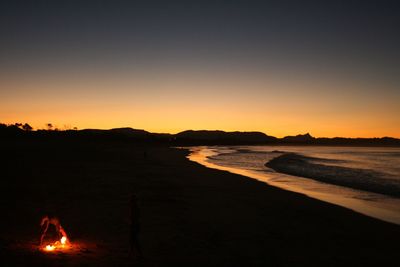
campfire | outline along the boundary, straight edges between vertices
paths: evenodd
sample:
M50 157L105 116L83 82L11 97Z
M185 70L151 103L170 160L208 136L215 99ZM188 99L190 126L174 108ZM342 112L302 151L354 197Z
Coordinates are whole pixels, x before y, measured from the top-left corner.
M70 244L66 236L64 236L58 241L56 241L51 244L46 245L44 248L45 251L52 251L60 249L65 249L69 247L70 245Z
M57 217L51 216L47 216L47 215L41 220L42 233L40 241L40 245L43 250L46 251L53 251L58 250L67 249L71 247L71 245L67 237L67 235L65 231L61 225L59 220ZM54 240L50 243L43 245L43 242L45 238L50 225L52 225L53 229L55 229L55 234L59 236L60 239L55 241Z

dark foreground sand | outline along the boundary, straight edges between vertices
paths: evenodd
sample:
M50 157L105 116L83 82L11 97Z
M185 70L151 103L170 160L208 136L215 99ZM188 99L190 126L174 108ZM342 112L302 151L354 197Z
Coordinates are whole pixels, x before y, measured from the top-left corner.
M20 141L1 140L1 183L0 205L1 217L0 240L0 266L196 266L399 266L400 227L363 216L346 209L318 201L295 193L284 191L244 177L203 167L186 159L187 151L160 147L145 147L122 142L40 140ZM63 253L45 253L37 249L40 218L47 209L59 216L74 245L73 249ZM134 261L128 257L129 209L129 197L131 193L137 193L142 216L141 241L144 253L144 260Z

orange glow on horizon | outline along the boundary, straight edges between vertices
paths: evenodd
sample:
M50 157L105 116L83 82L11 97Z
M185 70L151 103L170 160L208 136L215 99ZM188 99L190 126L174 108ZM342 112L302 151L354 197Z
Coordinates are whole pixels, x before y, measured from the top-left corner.
M107 77L88 77L76 80L59 77L40 80L30 79L10 80L0 79L0 83L8 92L0 92L0 123L27 122L36 129L44 129L49 122L61 130L76 127L80 129L92 128L101 129L128 127L159 133L176 133L187 130L260 131L276 137L308 133L316 137L381 137L388 136L400 138L400 108L395 90L393 95L362 94L363 90L368 90L375 85L358 84L353 82L329 82L318 80L305 81L301 80L287 81L272 77L239 74L200 76L178 73L151 78L147 75L143 77L122 77L118 79ZM337 93L337 88L343 88L341 94Z
M400 138L399 132L400 130L393 127L392 131L387 131L383 134L379 129L379 127L366 128L363 132L358 129L347 129L345 125L335 127L335 129L323 129L299 127L292 127L294 128L285 127L284 123L276 123L278 127L266 129L258 128L251 128L235 127L224 128L216 126L214 127L199 127L189 126L184 128L179 125L169 125L157 123L156 126L147 124L128 125L124 124L107 123L103 121L97 124L93 121L87 124L71 123L54 123L54 121L47 120L53 124L53 128L57 128L61 130L72 129L75 127L79 130L86 129L101 129L106 130L114 128L130 127L134 129L142 129L154 133L164 133L175 134L187 130L211 130L234 131L255 131L262 132L268 135L280 138L291 135L310 133L313 137L326 137L330 138L335 137L363 138L386 137L386 136ZM25 120L11 120L1 122L4 123L11 124L17 122L28 122L35 130L42 129L46 129L46 123L41 122L37 123L31 123Z

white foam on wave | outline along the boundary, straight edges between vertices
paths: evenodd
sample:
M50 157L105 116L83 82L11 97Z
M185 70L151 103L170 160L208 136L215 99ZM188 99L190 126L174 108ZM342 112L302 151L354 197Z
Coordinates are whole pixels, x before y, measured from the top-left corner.
M275 171L291 175L314 179L315 180L361 190L400 197L400 180L397 180L389 174L382 173L374 170L357 168L346 167L335 165L339 160L310 157L295 153L284 153L276 157L266 163L266 166L275 170Z

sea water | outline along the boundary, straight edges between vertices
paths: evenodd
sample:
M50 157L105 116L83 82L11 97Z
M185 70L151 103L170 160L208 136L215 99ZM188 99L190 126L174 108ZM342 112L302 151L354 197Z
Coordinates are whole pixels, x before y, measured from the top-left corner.
M400 148L364 147L335 147L313 146L203 146L190 148L191 152L188 158L207 167L223 170L249 177L283 189L305 194L310 197L345 207L372 217L394 223L400 224ZM312 178L306 178L300 164L298 172L292 169L291 175L276 171L264 165L271 160L288 153L293 153L300 158L301 162L305 160L314 165L304 165L322 169ZM329 177L335 177L332 183L324 179L324 171L331 171L335 170L334 174L325 174ZM384 189L381 193L380 188Z

